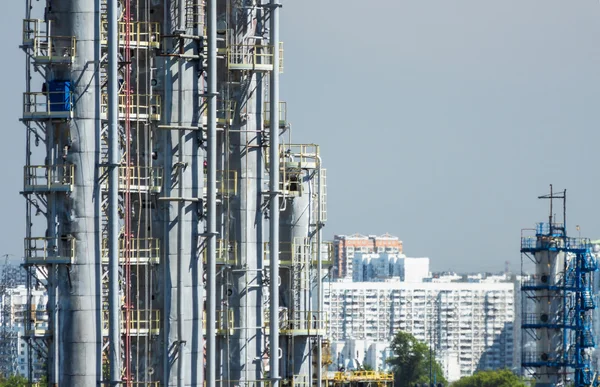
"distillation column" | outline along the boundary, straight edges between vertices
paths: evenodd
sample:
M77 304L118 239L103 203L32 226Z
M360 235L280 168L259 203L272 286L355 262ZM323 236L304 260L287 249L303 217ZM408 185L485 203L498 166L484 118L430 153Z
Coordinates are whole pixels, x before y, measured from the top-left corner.
M282 169L281 180L283 185L284 201L280 224L281 247L280 258L281 263L280 274L281 281L280 294L280 305L288 316L277 316L277 318L287 322L282 333L290 334L286 341L285 336L281 343L284 350L284 358L281 375L285 378L294 378L296 382L309 383L311 372L311 357L310 328L316 328L316 316L311 301L310 287L311 251L314 247L309 234L311 221L315 186L312 179L315 177L314 160L311 160L312 170L300 160L294 162L294 155L286 154L282 159Z
M100 327L99 290L100 267L99 256L96 246L96 207L92 204L99 200L96 182L98 177L97 162L97 135L99 128L98 79L95 66L89 63L99 63L98 45L99 31L95 2L85 1L54 0L47 7L47 14L53 25L52 36L75 36L77 40L77 51L69 74L54 74L55 78L71 81L71 90L77 103L73 107L73 118L70 122L68 160L74 167L74 187L71 195L70 212L63 220L62 233L75 237L75 254L74 261L70 268L63 266L58 269L59 312L58 317L60 335L59 340L60 385L79 386L96 385L101 369L99 360L100 348Z
M200 228L204 179L204 161L203 138L199 118L202 92L199 87L200 38L197 34L202 31L202 22L194 19L203 13L203 1L165 0L153 3L152 12L158 20L162 20L163 40L163 60L157 62L157 74L165 102L163 113L165 117L159 143L156 150L159 163L162 163L165 173L164 195L159 199L164 212L163 236L166 261L162 269L162 292L159 302L163 305L162 358L160 381L166 386L200 386L203 382L204 358L202 320L204 306L202 248L204 227Z
M220 118L225 118L218 148L223 150L222 169L222 180L227 181L232 173L237 177L237 192L222 201L223 218L221 230L224 241L237 252L235 261L218 276L221 288L219 298L221 315L229 329L218 340L220 370L216 373L223 385L259 386L267 376L263 360L268 357L263 328L265 276L263 272L265 217L263 211L263 194L267 189L264 178L264 135L262 131L262 108L264 92L264 72L269 70L268 58L260 56L268 49L260 37L264 33L262 12L255 2L239 2L227 0L219 0L217 4L218 33L221 39L219 47L227 52L226 65L218 70L218 87L220 98L217 110ZM230 120L230 110L233 114Z
M552 193L552 185L550 195L540 196L541 199L550 199L550 214L548 223L537 223L533 237L530 230L525 230L521 238L521 254L534 264L535 274L527 276L522 285L522 329L532 343L523 343L522 366L536 378L536 385L547 387L558 385L565 385L572 380L576 387L587 386L593 384L594 370L591 359L595 346L594 333L592 327L592 317L595 306L592 281L593 275L597 268L596 258L591 254L589 239L568 237L566 230L566 191L558 194ZM552 203L553 199L563 199L563 223L555 223ZM535 301L535 313L529 312L530 301ZM529 263L523 258L522 265ZM531 350L531 344L535 345L535 350Z

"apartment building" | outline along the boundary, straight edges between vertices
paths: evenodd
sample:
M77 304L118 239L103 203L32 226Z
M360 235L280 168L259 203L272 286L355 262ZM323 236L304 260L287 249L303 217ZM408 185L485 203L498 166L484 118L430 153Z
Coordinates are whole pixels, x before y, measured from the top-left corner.
M48 316L46 312L48 299L46 292L42 290L33 290L28 293L26 286L20 285L12 288L6 288L0 300L2 311L0 315L0 355L0 372L5 375L20 374L27 377L30 371L28 364L28 359L30 352L33 359L34 368L32 372L34 379L38 380L45 372L43 369L44 365L38 353L49 350L45 346L44 338L48 329ZM28 339L39 344L31 347L26 344ZM32 313L28 314L27 309L28 299L32 306ZM40 362L35 361L40 358Z
M356 253L353 259L352 270L352 280L355 282L373 282L388 281L392 280L408 282L421 282L430 276L429 269L429 258L410 258L402 254L390 253Z
M419 340L433 347L437 358L443 362L447 378L454 379L469 375L479 369L513 368L515 364L514 352L515 324L515 290L513 282L501 282L495 279L491 281L481 278L463 282L430 282L414 283L394 281L384 282L359 282L339 281L324 284L324 310L329 313L327 333L331 340L334 359L344 352L343 348L352 341L353 348L345 352L353 358L365 360L374 343L389 343L397 331L402 330L411 333ZM378 358L385 358L385 351L377 344ZM363 349L357 349L356 341L364 341ZM386 362L377 361L377 366ZM368 357L374 358L372 352Z
M355 253L386 253L402 254L403 250L402 242L398 237L386 234L380 236L372 235L367 236L359 234L351 235L334 235L334 265L333 278L352 278L352 261Z

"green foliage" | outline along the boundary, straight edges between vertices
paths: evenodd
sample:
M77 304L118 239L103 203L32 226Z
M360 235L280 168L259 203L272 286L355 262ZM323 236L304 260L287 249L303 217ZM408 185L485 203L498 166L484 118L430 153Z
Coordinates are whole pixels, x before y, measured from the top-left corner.
M6 379L2 379L0 382L0 387L27 387L28 385L28 379L22 376L18 375L12 375Z
M507 369L502 370L486 371L480 371L469 377L464 377L452 384L452 387L526 387L527 385L517 376Z
M432 384L434 380L438 383L446 383L441 366L434 358L428 346L424 343L420 342L413 336L409 333L402 331L396 333L391 345L394 356L386 361L393 366L394 373L395 387L412 387L416 383L430 383L430 374Z
M362 369L365 371L374 371L373 367L371 365L367 364L363 364Z

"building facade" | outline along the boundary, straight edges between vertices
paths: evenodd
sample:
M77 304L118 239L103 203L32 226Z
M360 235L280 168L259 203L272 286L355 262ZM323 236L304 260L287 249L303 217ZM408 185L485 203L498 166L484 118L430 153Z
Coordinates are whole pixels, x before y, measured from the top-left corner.
M327 333L331 341L334 360L348 340L365 341L364 349L350 352L353 358L366 359L373 343L390 343L395 333L400 330L408 332L434 349L437 358L443 361L447 377L454 378L470 375L476 370L487 369L514 368L515 291L513 282L487 281L483 279L478 282L434 282L412 283L394 281L388 282L330 282L324 286L324 308L329 314Z
M31 290L28 296L27 288L23 285L19 286L5 289L1 299L2 313L0 317L1 328L0 335L0 372L5 376L16 374L28 376L31 364L33 377L38 381L41 377L45 370L42 358L38 352L42 349L28 346L28 337L35 335L42 335L48 330L48 316L45 308L49 298L44 290ZM32 330L26 330L26 320L30 321ZM32 362L28 361L31 356ZM31 305L28 305L28 298Z
M386 234L380 236L370 235L366 236L359 234L351 235L334 235L334 267L333 278L352 278L352 266L355 253L382 253L384 252L396 254L402 254L403 250L403 246L402 242L398 237Z
M429 268L429 258L409 258L402 254L390 253L356 253L353 259L352 270L352 280L355 282L376 282L394 280L398 280L406 282L423 282L423 280L430 277Z

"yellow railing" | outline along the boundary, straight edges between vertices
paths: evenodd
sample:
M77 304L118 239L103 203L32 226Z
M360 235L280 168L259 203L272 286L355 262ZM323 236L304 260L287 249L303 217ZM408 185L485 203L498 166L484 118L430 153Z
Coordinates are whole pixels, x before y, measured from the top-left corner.
M293 311L285 310L279 312L278 318L279 322L279 328L283 334L323 334L327 323L328 323L327 312L311 311ZM269 328L270 320L270 313L268 309L265 312L264 324L265 328Z
M249 386L255 386L268 387L271 385L271 381L269 379L245 380L239 380L218 379L216 382L216 387Z
M28 192L31 191L71 191L74 183L74 166L62 164L63 165L28 165L24 167L24 190Z
M36 118L59 118L63 119L71 117L72 103L72 94L63 92L29 92L27 93L23 93L23 118L27 119Z
M234 196L237 195L237 171L231 170L217 170L217 179L216 183L217 195L220 195L224 197ZM204 192L207 193L207 178L205 170L204 185Z
M163 169L159 167L133 166L128 167L124 166L119 166L118 177L119 190L123 190L127 189L127 183L129 179L129 190L133 192L147 192L158 193L162 190L163 174ZM102 181L102 189L108 189L108 179L105 177ZM106 177L108 171L108 167L101 167L101 174Z
M321 242L321 255L322 265L327 266L333 264L334 258L334 247L333 242L327 241L323 241L325 242ZM317 252L318 245L315 241L312 246L312 251L314 251L312 260L313 264L317 265L317 258L318 250Z
M278 124L279 128L284 128L287 124L287 103L280 100L279 105L279 120ZM270 102L265 102L263 111L264 123L264 127L270 127Z
M160 23L156 22L129 22L129 37L130 47L149 47L158 48L160 45ZM127 23L123 22L119 22L119 45L124 47L125 43ZM108 21L102 21L101 39L101 43L105 45L108 39Z
M284 46L283 42L279 42L279 72L282 73L284 72Z
M75 239L71 237L49 238L43 237L30 237L24 239L24 258L25 264L40 264L63 263L73 263L75 252Z
M129 324L129 331L131 335L140 334L157 334L160 330L160 310L135 309L130 311L122 310L121 313L121 333L127 332L127 324ZM103 310L103 330L106 331L109 329L109 310ZM129 314L129 322L126 321L127 314Z
M119 118L122 119L126 118L127 111L129 111L129 119L133 120L138 119L143 119L160 120L161 99L159 95L137 94L131 94L129 97L129 107L126 103L128 97L124 94L120 94L118 100L118 108ZM108 94L102 94L101 99L101 115L106 119L108 112Z
M217 264L227 264L232 265L237 262L237 242L232 240L217 239L217 247L216 254ZM202 245L203 262L207 264L207 244Z
M186 0L186 28L192 28L198 23L203 23L204 19L204 14L205 0Z
M273 70L273 46L269 45L247 44L235 44L227 47L227 58L228 68L231 70L244 70L267 71ZM283 43L280 42L279 50L280 54L280 58L279 62L280 66L280 72L282 72L283 66Z
M321 173L320 180L320 191L321 195L320 202L320 222L327 222L327 171L325 168L321 168L320 173Z
M226 125L231 125L235 116L236 106L236 100L225 100L217 98L217 113L217 125L221 126ZM202 115L206 121L208 110L208 104L204 103L201 107Z
M42 63L56 62L57 63L70 63L76 55L76 37L72 36L53 36L49 35L49 30L48 25L45 21L37 19L25 19L23 22L23 45L32 49L31 55L37 62Z
M280 147L281 163L283 169L286 165L288 166L302 168L315 168L319 154L319 145L313 144L281 144Z
M145 263L158 264L160 261L160 240L156 238L131 238L130 257L130 262L134 264L140 264ZM106 264L109 262L109 254L108 239L104 238L102 242L102 262ZM125 251L125 239L119 239L119 263L121 264L125 263L125 259L124 255Z
M279 242L279 262L283 265L290 265L295 261L309 263L310 261L311 252L310 245L304 241L304 238L295 238L295 242ZM270 242L264 242L263 259L265 264L269 264L270 258ZM316 250L313 251L316 255Z
M216 310L217 317L216 324L216 332L220 334L224 333L233 329L234 329L234 313L233 309L227 309L225 310ZM205 310L203 313L203 324L204 330L206 333L207 325L207 315Z
M378 371L352 371L348 372L335 372L333 375L333 379L327 377L323 378L327 381L342 382L358 382L362 381L367 382L380 382L393 383L394 378L393 373Z
M303 387L307 386L307 387L312 385L310 376L305 375L294 375L292 378L292 387Z

